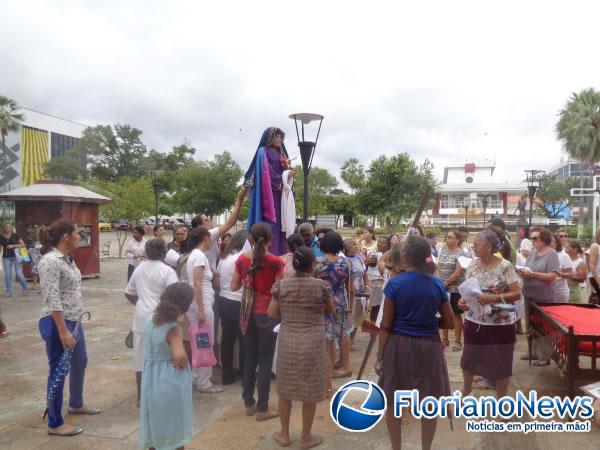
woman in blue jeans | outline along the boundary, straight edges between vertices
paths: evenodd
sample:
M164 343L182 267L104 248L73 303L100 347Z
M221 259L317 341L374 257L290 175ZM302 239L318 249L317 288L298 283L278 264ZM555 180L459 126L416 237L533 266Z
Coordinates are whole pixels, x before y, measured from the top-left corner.
M83 312L83 306L81 292L81 274L69 253L78 247L80 237L75 225L71 221L60 219L51 224L49 228L41 233L42 257L38 265L43 306L39 327L40 333L45 342L50 369L48 383L50 384L53 373L65 349L71 349L73 353L70 366L69 379L70 396L68 414L93 415L100 413L99 409L85 405L83 401L83 386L87 357L83 328L80 326L76 334L73 334L76 323ZM61 412L63 396L64 379L58 387L57 394L52 406L48 411L48 435L71 436L79 434L84 430L80 427L64 424Z
M13 271L13 266L18 281L22 288L22 296L27 296L27 283L23 273L22 263L18 261L14 250L26 247L22 239L14 232L12 225L7 223L3 227L0 236L0 246L2 246L3 267L5 274L5 289L6 297L8 298L12 297Z

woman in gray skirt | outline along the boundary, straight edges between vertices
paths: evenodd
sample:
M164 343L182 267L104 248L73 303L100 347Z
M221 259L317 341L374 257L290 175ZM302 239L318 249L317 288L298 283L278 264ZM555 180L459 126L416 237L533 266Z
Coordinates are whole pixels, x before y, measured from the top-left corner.
M393 248L391 259L396 259L400 251L400 260L406 271L390 279L384 290L385 295L383 316L380 328L379 345L376 370L381 375L380 384L388 399L388 404L393 404L394 390L419 390L421 398L428 396L440 397L450 394L447 368L444 356L444 348L439 336L440 324L446 329L453 328L453 313L449 303L446 289L443 282L432 275L435 269L431 256L431 248L428 241L420 236L413 235L408 237L402 246ZM391 407L386 416L388 430L393 449L401 449L401 419L394 417ZM430 449L434 438L437 421L433 419L421 419L422 449ZM439 312L441 316L440 320L435 316Z

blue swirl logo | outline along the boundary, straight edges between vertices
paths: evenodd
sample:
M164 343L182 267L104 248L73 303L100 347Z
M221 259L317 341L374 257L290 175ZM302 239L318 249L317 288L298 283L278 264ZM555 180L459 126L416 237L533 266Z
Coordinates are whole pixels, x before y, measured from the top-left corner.
M336 392L331 401L330 406L330 414L333 421L341 428L347 431L354 432L364 432L373 428L382 418L386 410L386 398L384 393L378 385L371 381L352 381L344 385ZM346 398L351 392L357 394L360 399L365 398L360 407L354 407L344 402Z

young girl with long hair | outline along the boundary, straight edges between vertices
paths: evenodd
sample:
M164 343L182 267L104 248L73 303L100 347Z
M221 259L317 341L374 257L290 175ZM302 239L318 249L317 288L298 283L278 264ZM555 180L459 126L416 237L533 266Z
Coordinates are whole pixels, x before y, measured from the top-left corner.
M194 291L190 285L181 281L169 285L162 295L154 314L145 322L144 338L145 361L143 371L140 416L140 443L143 448L182 448L193 439L192 394L192 376L183 342L184 331L182 325L184 316L194 299Z

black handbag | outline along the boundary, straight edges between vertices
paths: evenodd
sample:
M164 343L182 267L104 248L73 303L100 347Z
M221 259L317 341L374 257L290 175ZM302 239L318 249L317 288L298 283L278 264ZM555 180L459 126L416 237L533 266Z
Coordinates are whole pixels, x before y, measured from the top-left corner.
M132 349L133 347L133 332L130 330L128 334L125 339L125 343L126 347Z

